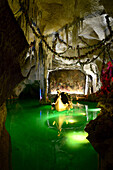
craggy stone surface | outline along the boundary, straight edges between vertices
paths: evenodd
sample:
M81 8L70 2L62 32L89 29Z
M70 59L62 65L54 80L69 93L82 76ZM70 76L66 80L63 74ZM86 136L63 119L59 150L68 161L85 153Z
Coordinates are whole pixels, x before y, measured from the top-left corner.
M21 68L24 63L25 57L26 52L28 47L28 44L21 29L19 27L14 17L12 12L9 7L8 4L7 0L3 0L5 1L0 1L0 170L8 170L12 167L10 165L11 161L10 160L11 156L10 155L11 153L10 146L11 148L10 137L8 133L5 128L5 122L7 113L5 103L6 99L11 95L13 90L18 83L24 79L24 78L21 73Z
M83 1L85 0L71 0L67 1L61 0L37 0L33 1L31 0L27 1L21 0L26 5L28 10L29 16L35 18L33 19L37 20L40 30L45 34L46 34L57 31L60 28L67 24L72 22L76 19L84 16L86 12L89 13L91 13L91 11L96 11L101 8L100 7L99 4L99 0L95 1L91 0ZM14 13L17 12L20 7L19 2L19 0L13 0L13 2L12 4L12 0L8 0L9 3ZM25 29L23 25L22 27ZM26 24L21 24L24 25Z
M0 170L11 170L11 142L10 137L8 133L5 128L6 127L4 127L1 134L0 141Z
M88 132L88 137L87 137L90 142L94 148L99 154L101 160L100 163L101 170L109 170L113 169L113 108L111 104L109 103L105 103L99 103L99 107L103 108L102 109L101 112L95 120L90 121L87 125L85 129L86 132Z
M20 68L24 63L25 56L28 46L27 42L22 31L19 27L10 9L6 0L4 0L4 3L0 3L0 105L3 104L3 103L12 92L12 91L17 84L21 81L22 81L24 77L22 76L21 72L21 68Z
M7 112L6 107L5 102L0 108L0 137L2 132L3 126L4 121L5 123Z
M11 148L10 137L8 133L5 128L5 123L7 112L5 102L0 108L0 170L9 170L11 167L11 160L10 162L11 156Z

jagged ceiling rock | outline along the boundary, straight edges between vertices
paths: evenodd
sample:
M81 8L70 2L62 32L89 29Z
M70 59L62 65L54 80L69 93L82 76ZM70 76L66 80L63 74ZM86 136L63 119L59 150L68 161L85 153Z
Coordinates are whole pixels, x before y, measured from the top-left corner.
M80 18L85 16L86 12L90 12L92 11L93 1L89 0L88 1L80 0L73 0L67 1L69 0L64 1L62 0L58 1L54 0L50 1L47 0L43 1L39 0L41 1L36 1L38 2L40 11L42 11L42 21L41 19L42 24L44 27L44 33L48 33L52 31L55 31L67 24L73 22L74 19L75 21L77 17ZM95 7L97 7L96 5Z
M62 0L32 0L26 1L22 0L23 3L24 1L24 5L25 5L30 17L35 19L35 20L40 28L40 29L44 34L48 34L52 32L56 31L65 25L72 22L78 18L82 18L87 15L95 11L99 10L103 10L103 6L99 6L98 0L95 1L91 0L84 1L84 0ZM14 14L20 9L19 0L13 0L13 2L12 4L12 0L8 0L10 5L12 9ZM22 13L18 14L21 15L21 14Z
M106 14L101 15L96 17L90 18L85 19L83 23L83 27L82 31L78 34L80 38L81 37L85 39L84 40L87 44L92 45L96 44L100 41L104 39L110 34L107 23L105 18ZM76 48L74 49L76 50L72 49L68 49L66 52L67 46L63 44L62 44L59 42L57 42L56 49L57 52L61 52L66 51L64 55L65 56L71 57L79 55L78 54ZM76 40L80 47L88 46L86 44L81 41L78 41ZM93 57L94 54L97 55L99 54L100 48L94 51L96 52L92 55L88 56L89 58ZM86 49L82 50L80 50L80 52L81 56L83 53L83 55L91 49L84 50ZM69 38L69 45L72 45L72 39L73 39L72 35L70 34L68 34L72 36L67 37ZM110 16L109 20L110 18L110 25L112 25L113 24L113 20ZM65 61L65 63L70 63L71 61L67 60L69 61Z
M85 19L83 25L84 23L84 27L83 31L78 35L83 37L90 40L91 39L101 40L106 39L104 38L110 34L107 24L107 23L105 18L106 14L103 14L103 15L91 18ZM110 25L113 25L113 20L112 18L108 18L110 19Z

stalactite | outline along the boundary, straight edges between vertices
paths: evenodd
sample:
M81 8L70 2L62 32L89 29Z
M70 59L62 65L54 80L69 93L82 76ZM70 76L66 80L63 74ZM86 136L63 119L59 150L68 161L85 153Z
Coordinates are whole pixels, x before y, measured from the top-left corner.
M29 26L28 29L28 43L30 39L29 38Z
M76 39L77 39L79 28L79 18L77 18L76 25Z
M79 24L80 24L79 27L79 32L81 32L81 19L80 17Z
M109 16L107 15L105 16L108 28L111 35L112 35L112 30L110 24Z
M78 34L80 32L81 26L81 22L79 17L78 19L78 23L77 21L78 29Z
M24 15L24 31L25 37L27 35L26 32L26 20Z
M40 76L40 66L41 68L40 64L41 66L40 59L40 42L39 44L39 50L38 55L39 59L38 66L38 70L39 76L38 74L39 80L41 79Z
M75 11L76 11L78 4L78 0L75 0L75 4L74 5Z
M38 19L39 21L39 14L38 16L39 9L37 5L35 3L34 6L34 19L37 27L39 22Z
M26 0L23 0L23 4L25 8L26 2Z
M81 18L81 31L83 31L83 18Z
M33 7L32 9L32 19L33 17Z
M35 16L36 14L35 18L36 22L36 27L37 25L37 10L35 10Z
M25 5L27 13L29 14L29 12L30 0L25 0ZM25 25L24 26L25 30L25 34L26 36L28 41L28 24L26 20L25 21Z
M77 27L76 23L75 23L72 30L72 43L74 47L76 45L77 35Z
M68 26L67 24L65 28L66 37L67 47L68 45Z
M63 40L64 40L64 34L65 36L64 30L64 28L60 34Z
M52 61L53 57L51 56L53 56L51 52L50 54L50 68L52 71Z
M39 64L42 64L43 66L43 52L42 41L40 41L39 46L39 52L38 57L39 55ZM39 65L39 67L40 67L40 66Z
M45 93L44 86L44 81L45 83L44 78L44 63L45 65L44 58L44 52L42 44L42 41L40 41L39 44L39 54L38 52L39 60L39 68L38 66L39 73L40 87L41 90L42 88L43 97Z
M24 27L24 14L22 12L22 24L21 25L23 29Z
M30 0L27 0L27 4L28 10L29 11L30 4Z

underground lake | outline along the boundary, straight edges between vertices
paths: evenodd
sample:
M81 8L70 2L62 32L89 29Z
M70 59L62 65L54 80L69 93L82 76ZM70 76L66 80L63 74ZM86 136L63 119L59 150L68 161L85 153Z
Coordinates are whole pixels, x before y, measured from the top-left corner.
M87 123L91 120L95 119L100 111L100 109L96 107L98 103L84 102L75 102L73 109L60 112L55 110L51 110L51 105L40 105L37 100L16 100L11 103L11 101L7 101L7 117L5 125L7 130L11 136L12 154L12 166L13 170L98 170L98 155L92 146L86 138L88 134L84 130Z

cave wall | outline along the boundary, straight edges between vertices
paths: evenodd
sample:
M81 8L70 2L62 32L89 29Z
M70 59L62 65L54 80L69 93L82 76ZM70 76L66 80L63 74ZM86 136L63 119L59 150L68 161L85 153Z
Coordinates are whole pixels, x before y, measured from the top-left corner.
M8 170L11 168L10 164L11 152L10 147L11 149L10 137L8 133L5 128L5 123L7 112L5 102L7 98L11 95L13 90L19 82L21 82L24 78L21 73L21 67L23 66L25 58L26 51L28 50L28 44L22 30L20 28L16 21L10 8L8 4L7 0L3 0L5 1L0 1L0 170Z
M7 112L6 105L4 102L3 104L0 108L0 170L7 170L11 169L11 160L10 162L11 156L11 140L9 135L6 129L5 128L5 123Z
M56 93L57 88L58 88L62 91L64 91L70 93L84 94L85 90L85 77L84 73L80 72L82 71L76 70L60 70L56 71L50 72L49 77L49 92L52 93Z
M4 1L2 4L0 1L0 39L1 37L0 44L0 105L3 104L3 103L12 92L12 91L17 84L24 79L24 78L21 73L21 68L24 63L25 57L26 52L28 48L28 45L23 33L23 32L18 25L15 19L11 10L8 5L7 1L5 0Z
M100 170L112 170L113 168L113 105L112 107L113 99L113 92L111 92L108 96L104 94L99 100L98 107L102 108L96 119L92 120L86 125L85 130L88 134L88 136L87 138L90 142L96 151L99 155L99 162Z
M3 129L6 118L7 112L5 103L3 103L3 104L0 108L0 135L1 137L2 129Z

